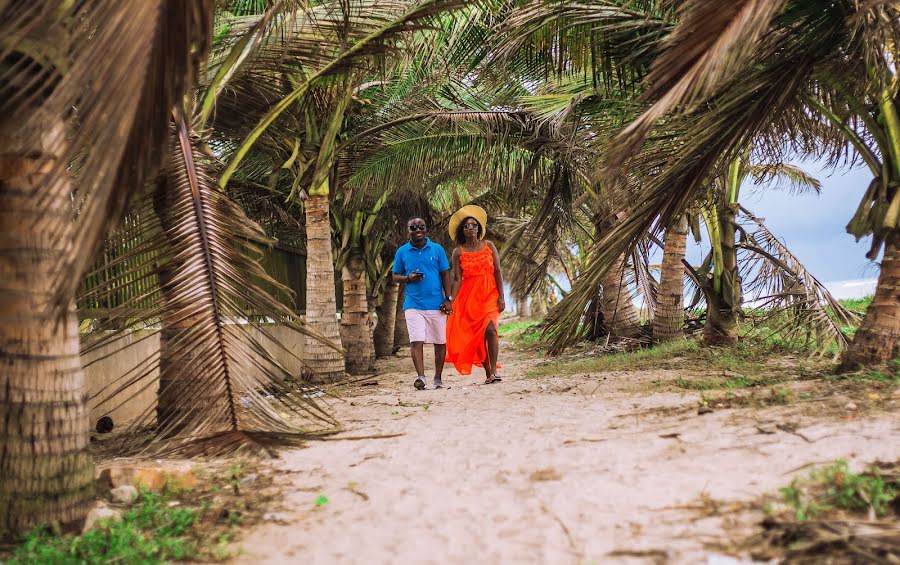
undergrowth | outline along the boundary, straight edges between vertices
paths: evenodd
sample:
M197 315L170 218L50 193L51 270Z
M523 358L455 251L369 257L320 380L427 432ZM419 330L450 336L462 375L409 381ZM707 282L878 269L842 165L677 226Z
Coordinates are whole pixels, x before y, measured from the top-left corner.
M120 509L122 518L102 520L92 529L76 535L71 534L61 535L46 527L34 528L13 551L6 562L0 554L0 563L17 564L45 563L63 565L90 563L131 563L150 564L183 561L223 561L233 557L232 543L237 527L258 520L272 494L262 494L261 489L272 481L256 472L249 473L247 464L238 462L218 471L197 468L193 471L201 480L201 486L193 489L166 488L160 493L141 488L138 497L130 507Z
M871 518L884 517L893 512L892 506L900 496L900 476L883 475L876 465L865 472L858 474L851 472L846 461L838 460L830 465L813 471L807 479L795 479L788 485L780 489L782 503L788 507L797 521L804 521L835 513L859 513L868 514Z
M552 360L535 366L528 370L526 376L534 378L549 376L559 376L607 371L622 371L639 370L659 367L661 361L674 359L699 350L699 346L695 340L681 340L666 343L650 348L644 348L622 353L581 356L576 358L564 358Z
M121 520L110 519L101 522L99 526L80 535L58 536L44 528L35 528L27 536L7 564L48 563L63 565L89 563L161 563L169 561L184 561L205 553L205 558L224 559L227 555L217 553L216 548L205 548L206 542L199 537L194 527L205 508L189 508L169 505L170 497L163 494L157 494L144 490L134 504L123 516Z

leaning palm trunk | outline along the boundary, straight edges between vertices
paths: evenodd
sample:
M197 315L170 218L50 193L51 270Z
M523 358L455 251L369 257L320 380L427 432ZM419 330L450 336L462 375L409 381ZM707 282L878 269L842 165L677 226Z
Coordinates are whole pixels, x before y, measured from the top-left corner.
M665 236L659 288L657 295L657 305L656 314L653 321L653 338L658 341L670 341L683 337L684 311L684 301L683 297L684 283L684 267L682 262L685 256L688 228L686 217L680 215L670 226L667 230Z
M375 328L373 338L376 358L383 358L391 355L394 343L396 315L397 313L397 303L399 291L399 285L389 278L386 282L381 305L377 306L377 323Z
M843 368L852 368L862 365L887 362L900 357L900 232L894 230L887 238L875 295L855 336L842 361Z
M634 306L627 286L623 278L626 258L624 253L616 264L617 268L610 269L603 278L602 283L603 288L602 309L605 325L610 335L614 337L634 337L640 332L638 312Z
M68 524L84 517L93 493L93 466L89 451L89 430L84 377L79 358L78 324L73 304L58 309L53 303L58 297L53 283L73 250L74 225L70 183L55 165L56 155L46 153L66 134L62 120L49 120L44 142L52 147L9 147L14 138L0 139L0 277L0 356L3 360L0 381L0 539L38 524Z
M368 302L366 292L366 277L364 261L362 255L354 254L347 261L342 270L343 294L343 306L340 331L341 340L346 352L346 368L348 373L352 375L360 375L370 373L374 370L374 349L370 315L368 309Z
M395 322L394 341L393 343L392 352L395 353L402 347L410 345L408 331L406 324L405 312L403 308L403 304L405 299L405 284L399 285Z
M340 334L337 318L335 298L334 266L331 239L328 194L311 194L305 202L307 245L306 321L309 327L315 332L336 344L340 344ZM337 382L344 377L344 357L334 349L315 339L308 339L306 345L306 355L308 363L314 372L313 379L319 382Z

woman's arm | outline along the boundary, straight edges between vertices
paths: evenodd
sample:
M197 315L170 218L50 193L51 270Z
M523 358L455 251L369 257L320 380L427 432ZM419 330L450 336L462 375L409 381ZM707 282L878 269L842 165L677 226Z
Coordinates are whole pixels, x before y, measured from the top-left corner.
M490 241L484 241L490 248L492 252L494 265L494 275L495 281L498 291L498 308L501 313L505 310L505 296L503 284L503 277L500 263L500 259L498 251L495 245Z
M454 300L450 303L455 302L461 285L462 277L462 272L460 264L460 250L457 246L453 251L451 258L452 282L450 286L450 295Z

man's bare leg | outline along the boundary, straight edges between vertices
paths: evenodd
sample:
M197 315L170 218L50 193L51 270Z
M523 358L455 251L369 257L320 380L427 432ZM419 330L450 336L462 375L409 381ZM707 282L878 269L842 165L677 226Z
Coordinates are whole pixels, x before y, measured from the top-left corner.
M442 371L445 363L446 351L446 344L434 344L435 364L435 388L443 388L442 383Z
M415 385L417 389L421 389L425 388L425 377L423 345L423 342L411 342L410 347L411 355L415 369L417 373L417 379ZM421 387L419 382L421 379Z

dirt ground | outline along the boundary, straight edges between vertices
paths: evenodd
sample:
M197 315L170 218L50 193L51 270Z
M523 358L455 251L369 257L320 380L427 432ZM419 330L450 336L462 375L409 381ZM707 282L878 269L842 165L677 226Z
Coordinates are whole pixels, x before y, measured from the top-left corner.
M482 376L463 377L445 370L445 390L415 391L412 386L411 364L405 354L378 363L377 385L342 387L343 400L331 401L333 412L347 429L336 440L311 443L308 447L285 452L276 463L276 483L283 491L268 520L245 533L237 563L381 564L386 563L546 563L550 564L627 563L737 563L715 547L757 523L762 515L747 504L807 473L809 466L844 458L855 468L876 460L896 460L900 454L900 400L895 389L874 408L864 406L865 400L830 391L820 394L811 382L798 381L787 385L803 399L775 406L715 407L711 413L698 414L698 392L649 387L684 375L672 369L528 378L525 371L542 360L537 354L505 348L501 356L503 383L481 386ZM358 436L393 435L397 436L363 439Z

